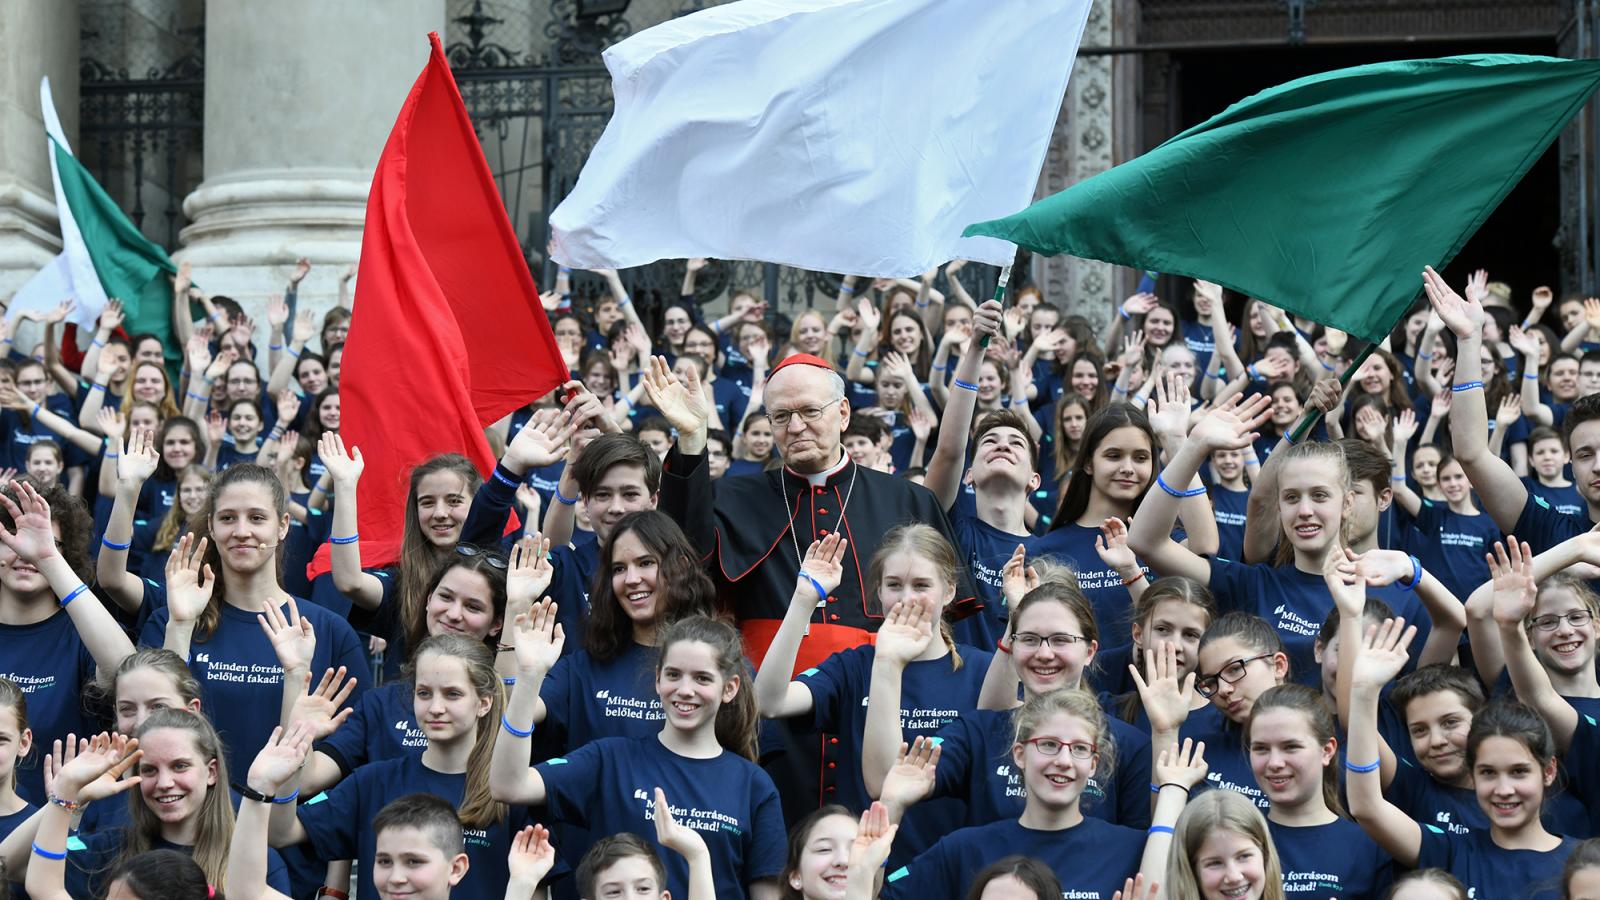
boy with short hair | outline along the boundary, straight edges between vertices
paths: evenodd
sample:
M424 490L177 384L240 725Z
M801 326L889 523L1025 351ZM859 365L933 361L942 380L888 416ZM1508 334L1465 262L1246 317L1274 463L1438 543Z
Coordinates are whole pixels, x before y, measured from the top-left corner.
M858 466L888 473L893 468L883 452L884 445L888 443L889 430L882 420L868 415L853 416L842 435L842 443L846 452Z
M373 821L376 845L370 876L381 898L387 900L395 894L418 900L448 900L454 887L462 881L469 867L460 821L452 804L437 795L418 793L404 796L383 807Z

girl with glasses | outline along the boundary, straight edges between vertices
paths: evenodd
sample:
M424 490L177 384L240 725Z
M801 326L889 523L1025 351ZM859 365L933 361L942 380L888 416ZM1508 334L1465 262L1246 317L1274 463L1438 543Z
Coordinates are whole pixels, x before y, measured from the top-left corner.
M1132 671L1150 724L1152 747L1172 747L1181 736L1205 742L1210 770L1207 777L1213 787L1232 790L1246 795L1264 810L1270 805L1256 784L1242 727L1247 723L1257 698L1289 678L1290 664L1279 635L1265 620L1243 613L1228 613L1211 624L1200 641L1197 670L1182 676L1176 644L1167 643L1147 653L1144 672ZM1195 693L1208 698L1224 719L1220 727L1184 728Z
M867 576L885 613L875 643L834 653L819 665L791 675L806 629L820 602L826 608L843 575L844 541L836 534L814 543L806 556L788 612L765 656L754 685L757 704L763 718L808 717L811 728L837 739L825 749L823 766L831 766L823 780L829 800L854 808L868 806L875 784L863 777L862 757L869 732L878 734L891 755L905 737L929 736L976 708L991 654L957 643L943 617L956 592L960 562L953 547L932 527L915 523L890 530L874 556ZM891 861L907 860L962 822L961 808L948 799L919 808L900 828ZM892 760L878 769L878 782Z
M1187 792L1204 780L1206 765L1200 750L1162 755L1150 782L1173 785L1177 788L1159 799L1154 816L1163 828L1147 832L1086 816L1082 806L1085 792L1095 777L1108 774L1116 751L1107 720L1094 696L1081 688L1067 688L1033 696L1013 713L1014 735L1008 761L1020 774L1027 798L1017 816L954 831L902 868L889 867L883 894L892 899L957 895L991 863L1018 853L1041 860L1055 872L1064 895L1109 897L1140 871L1148 876L1163 869L1171 841L1172 824ZM932 779L940 750L921 738L890 772L882 792L891 820L898 819L903 803L915 797Z
M968 825L981 825L1019 816L1025 804L1022 772L1010 759L1016 738L1012 714L1025 703L1017 700L1019 681L1025 701L1053 692L1085 688L1084 673L1098 654L1099 632L1090 603L1064 568L1041 562L1034 564L1040 586L1015 597L1025 579L1020 554L1007 567L1009 625L986 682L985 699L997 708L969 710L937 732L941 752L930 796L962 799ZM1143 730L1113 718L1106 725L1111 738L1106 771L1092 774L1083 789L1080 805L1084 815L1126 826L1143 828L1150 823L1150 805L1145 787L1150 775L1149 738ZM878 788L900 745L901 731L872 720L867 727L864 768L870 790Z

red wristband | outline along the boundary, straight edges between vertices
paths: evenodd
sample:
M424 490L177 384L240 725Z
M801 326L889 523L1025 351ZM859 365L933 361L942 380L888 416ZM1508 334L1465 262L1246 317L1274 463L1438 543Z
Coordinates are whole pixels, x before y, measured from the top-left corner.
M996 643L996 649L1000 652L1008 654L1008 655L1012 653L1011 647L1006 644L1002 638L997 638Z

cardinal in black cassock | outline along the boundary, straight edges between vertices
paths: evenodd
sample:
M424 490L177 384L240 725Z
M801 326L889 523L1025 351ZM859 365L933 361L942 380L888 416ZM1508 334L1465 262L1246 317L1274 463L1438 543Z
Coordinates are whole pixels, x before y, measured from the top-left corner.
M932 493L906 479L854 465L842 448L841 435L851 416L844 383L834 367L814 355L798 354L784 359L769 375L763 392L784 466L761 474L722 478L713 486L704 459L704 434L682 434L665 460L659 507L678 521L701 552L718 589L719 602L737 618L744 636L746 653L758 667L795 594L802 559L812 542L838 532L847 540L843 579L837 590L819 602L796 660L796 672L814 666L834 652L870 642L884 614L877 606L875 586L865 583L870 564L886 531L911 521L931 525L954 543L949 523ZM763 743L764 761L778 786L790 821L831 800L832 770L861 762L837 758L829 736L804 733L804 727L787 722L789 727L768 730ZM975 589L965 573L952 609L966 615L975 610Z

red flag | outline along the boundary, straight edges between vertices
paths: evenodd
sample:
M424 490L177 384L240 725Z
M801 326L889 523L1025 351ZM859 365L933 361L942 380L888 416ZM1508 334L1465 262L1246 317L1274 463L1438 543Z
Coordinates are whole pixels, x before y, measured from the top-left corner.
M354 316L341 364L342 435L347 446L360 447L366 462L358 493L362 559L366 566L388 565L398 558L410 468L435 455L455 451L470 457L487 478L495 463L482 429L566 381L568 374L521 251L442 50L438 34L430 34L431 56L402 108L379 161L369 194ZM328 570L326 545L308 569L311 578Z

